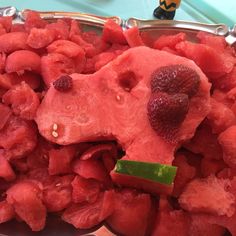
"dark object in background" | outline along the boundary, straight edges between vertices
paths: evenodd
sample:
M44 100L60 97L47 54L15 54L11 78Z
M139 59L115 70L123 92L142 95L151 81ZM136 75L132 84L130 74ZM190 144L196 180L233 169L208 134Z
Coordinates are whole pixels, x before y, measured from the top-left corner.
M163 20L172 20L174 18L176 10L179 7L181 0L159 0L159 6L154 10L153 15L157 18Z

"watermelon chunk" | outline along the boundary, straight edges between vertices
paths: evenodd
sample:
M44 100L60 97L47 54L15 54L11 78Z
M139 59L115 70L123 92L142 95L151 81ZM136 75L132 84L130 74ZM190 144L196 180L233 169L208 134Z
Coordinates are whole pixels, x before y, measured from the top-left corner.
M235 141L236 133L236 126L234 125L233 125L220 134L218 138L220 144L223 150L223 157L224 161L229 167L234 168L236 167L236 157L235 153L236 149Z
M204 122L197 128L197 129L193 138L184 144L184 147L190 151L196 154L200 154L205 158L210 160L211 159L215 159L217 160L222 159L222 155L223 155L221 147L217 139L217 135L212 133L212 129L208 123Z
M16 74L18 73L13 73L7 74L9 73L0 74L0 87L4 88L5 89L10 89L14 87L15 85L19 84L23 81L29 85L32 89L37 89L40 85L40 76L34 73L30 72L26 72L20 75Z
M86 57L90 58L94 57L98 53L95 47L92 43L89 43L84 40L81 35L73 35L71 39L71 41L77 44L83 48L85 52Z
M177 154L173 162L173 166L177 166L177 173L174 182L174 186L173 193L172 195L177 197L178 196L183 192L185 186L189 181L195 177L196 173L196 169L192 166L188 164L186 156L182 154Z
M66 209L62 216L62 219L67 222L71 224L75 227L79 229L88 229L92 227L97 225L105 219L110 215L112 214L113 210L113 196L114 194L112 190L110 191L105 191L104 194L100 194L100 195L97 200L93 203L75 204Z
M197 236L201 235L202 236L210 236L208 235L220 236L225 235L225 228L221 226L216 224L212 224L208 222L202 218L197 215L198 214L194 214L192 215L191 216L191 222L190 224L189 235L193 236Z
M101 190L101 183L93 179L86 179L79 176L76 176L72 182L71 184L72 186L72 201L75 203L81 203L85 202L92 203L96 201L98 197Z
M208 46L204 44L197 44L186 41L182 42L181 42L176 45L176 49L186 57L192 59L203 71L208 77L212 79L221 77L222 76L226 74L231 72L233 68L235 63L232 59L225 55L219 52L213 48Z
M26 32L25 29L24 25L19 23L16 23L12 25L10 33L11 32Z
M46 174L45 178L46 177L45 181L43 183L43 195L42 199L44 204L49 212L56 212L64 210L67 207L71 204L72 200L72 188L71 183L73 179L73 175L57 176L54 178L50 178Z
M28 154L35 148L37 141L37 135L36 130L34 125L31 121L27 121L23 120L20 118L15 116L11 116L8 120L4 127L0 131L0 147L4 148L7 154L7 157L11 159L17 158L21 158Z
M202 177L207 177L211 175L216 175L222 170L227 167L227 166L223 160L211 160L203 158L201 162L201 169Z
M7 106L2 104L1 102L0 104L0 119L1 121L0 126L0 130L4 127L10 117L12 113L11 109Z
M82 154L80 158L82 160L86 160L92 158L98 158L102 156L102 154L107 153L111 154L110 155L110 158L115 158L117 157L117 153L116 146L113 144L97 144L99 145L95 145L89 148L84 152Z
M5 200L0 202L0 224L8 221L14 218L15 214L14 208L6 201Z
M1 23L0 26L0 36L6 34L6 30L5 29L2 25Z
M61 54L57 53L51 53L47 55L42 57L41 60L41 73L44 81L47 86L49 87L52 82L53 82L61 76L61 75L74 73L76 70L74 62L72 59L65 56Z
M49 150L53 148L52 144L48 142L44 139L41 137L40 136L37 143L37 147L27 156L27 164L30 170L41 168L48 168L49 156Z
M3 72L5 69L5 65L6 57L5 53L0 53L0 73L4 73Z
M11 166L5 156L3 150L0 149L0 177L7 181L13 181L16 177L16 176Z
M101 69L104 66L117 57L118 56L114 53L110 52L105 52L101 53L94 57L95 63L94 61L95 65L93 66L95 66L95 70L97 71Z
M69 27L65 21L61 19L57 20L57 22L48 24L47 24L45 28L51 30L53 30L55 34L55 38L58 39L68 39L69 35Z
M236 67L235 65L231 72L212 81L213 86L215 89L219 89L223 91L229 91L234 88L236 87Z
M116 43L125 44L127 43L125 38L123 32L122 28L116 23L112 20L107 20L104 26L102 34L102 38L105 42L112 43Z
M4 34L0 36L0 52L3 52L8 54L18 50L27 49L28 47L27 42L28 34L24 32L13 32L5 34Z
M214 98L211 98L210 100L211 108L210 112L207 116L208 119L211 127L212 127L212 132L218 134L222 132L231 126L236 124L236 117L231 109L221 102L216 101Z
M0 23L6 31L7 32L9 32L11 30L12 24L12 17L8 16L3 16L5 17L0 17Z
M175 50L175 46L179 43L186 40L186 34L181 32L182 33L180 33L173 35L162 35L155 41L153 46L155 49L159 49L159 50L163 49L167 47L173 50Z
M75 157L76 151L76 146L71 145L69 146L63 147L59 149L51 149L49 152L49 165L48 170L50 175L54 175L70 173L72 171L71 166L72 159Z
M85 56L84 49L83 51L82 47L77 44L72 42L68 40L57 40L55 41L47 47L48 54L49 53L59 53L64 55L70 58L71 57L75 57L82 54L83 55L79 57L81 57Z
M203 179L195 179L190 182L187 186L182 194L180 195L179 202L182 208L188 211L193 212L204 212L222 216L226 215L230 217L234 214L235 210L234 201L234 195L225 189L229 188L230 184L229 180L218 179L212 175L207 178Z
M34 11L28 11L27 14L26 19L24 24L25 30L29 32L32 28L44 28L47 24L47 22L42 19L41 18L38 12Z
M114 211L108 218L106 221L112 229L120 234L130 236L134 235L138 236L142 236L146 235L147 229L148 229L149 219L151 212L152 205L150 196L147 194L140 194L132 190L126 189L115 193Z
M33 120L36 114L36 112L40 103L38 96L29 86L29 85L24 82L21 82L21 84L17 85L13 88L7 91L3 96L3 100L5 104L10 105L15 115L19 115L21 118L29 120Z
M27 50L18 50L9 55L6 60L6 64L5 69L7 73L18 72L16 73L22 74L25 70L30 71L37 72L35 73L40 73L40 68L41 60L39 55L31 51Z
M140 36L138 27L134 27L124 31L124 35L129 46L131 47L144 46L144 44L141 37Z
M7 190L7 202L11 205L12 205L17 215L24 221L29 225L33 232L34 231L39 231L43 229L45 225L46 217L46 209L42 202L42 194L40 189L37 184L36 184L32 182L20 182L15 184Z
M154 236L160 235L163 236L189 236L190 219L188 215L182 210L173 210L170 206L166 199L163 197L161 197L159 205L159 209L156 217L153 231L151 235Z
M225 38L222 36L214 36L214 35L203 32L198 32L197 36L199 39L201 44L204 44L209 46L215 49L220 52L224 52L227 46L227 44Z
M78 159L80 160L76 160L73 165L73 171L77 174L87 179L94 179L106 184L110 185L110 179L108 174L102 162L102 161L94 159L82 160Z
M73 19L72 21L71 19L70 30L69 35L69 39L71 39L73 35L80 35L81 33L81 29L80 25L78 21Z
M41 48L48 46L55 38L55 34L53 30L45 29L32 28L30 31L30 33L27 39L27 44L32 48L38 49Z

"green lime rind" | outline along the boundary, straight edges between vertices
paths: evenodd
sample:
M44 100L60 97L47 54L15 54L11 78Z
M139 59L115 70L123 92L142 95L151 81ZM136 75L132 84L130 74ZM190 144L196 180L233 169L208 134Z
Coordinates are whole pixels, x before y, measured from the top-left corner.
M177 169L177 167L156 163L144 162L125 160L118 160L115 167L115 172L120 174L124 174L141 178L149 180L163 184L171 185L173 182L176 175Z

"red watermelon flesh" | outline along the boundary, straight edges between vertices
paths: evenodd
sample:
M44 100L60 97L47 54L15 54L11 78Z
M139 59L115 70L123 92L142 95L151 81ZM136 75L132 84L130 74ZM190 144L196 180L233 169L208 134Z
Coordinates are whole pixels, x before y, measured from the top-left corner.
M71 224L75 227L79 229L88 229L99 224L100 223L110 215L112 214L113 210L113 204L112 199L114 194L112 190L110 191L106 191L99 196L97 200L93 203L74 204L67 208L62 215L62 219L67 222Z
M5 68L6 56L6 54L4 53L0 53L0 73L3 73Z
M216 50L220 52L224 52L227 46L227 44L225 38L226 37L221 36L217 36L203 32L199 32L197 35L197 36L199 39L201 44L205 44L211 47L216 49Z
M27 39L27 44L32 48L38 49L41 48L45 47L51 43L55 38L55 34L53 30L45 29L32 28L30 31L30 33Z
M11 109L7 106L2 104L1 102L0 104L0 119L1 121L0 126L0 130L4 127L10 117L12 113Z
M49 53L59 53L64 55L70 58L72 57L76 57L79 54L85 55L84 50L83 51L82 47L75 43L68 40L56 40L47 47L48 54Z
M95 145L89 148L81 155L80 159L82 160L86 160L92 158L96 158L101 157L101 154L108 153L110 153L111 157L109 158L116 158L117 156L117 150L115 145L113 144L97 144L99 145Z
M181 53L186 57L192 59L203 71L209 78L213 79L218 78L231 72L233 68L235 63L235 59L233 57L223 54L219 52L215 49L204 44L199 44L193 43L186 41L177 44L176 47L177 51Z
M208 222L203 218L198 216L197 214L194 214L190 216L191 220L189 231L189 235L194 236L208 236L212 235L216 236L220 236L224 235L225 231L225 228L221 226L216 224L212 224Z
M28 11L27 14L24 26L26 31L30 31L33 28L44 28L47 24L47 22L45 20L41 19L41 18L38 12L32 11Z
M125 189L124 190L115 192L114 210L112 214L108 218L106 221L111 228L122 235L131 236L135 235L138 236L145 236L147 231L149 222L149 218L151 214L152 203L151 200L150 195L146 194L139 194L133 190Z
M96 201L98 197L101 190L101 183L93 179L86 179L79 176L76 176L73 180L71 184L72 186L72 201L75 203L80 203L85 202L92 203Z
M160 50L166 47L171 48L169 49L175 50L175 48L176 44L181 42L185 40L186 38L186 34L184 33L177 33L179 34L171 35L161 35L154 43L153 47L156 49L160 49Z
M43 229L45 225L46 217L46 207L43 205L42 200L42 193L39 187L36 183L28 181L29 182L20 182L15 184L7 190L7 202L12 205L17 215L31 227L32 231L39 231Z
M62 54L56 53L50 53L47 55L42 57L41 60L41 71L44 82L49 88L50 84L60 77L61 75L73 73L76 71L76 67L74 61L70 58L67 57Z
M3 100L5 104L10 105L15 115L19 115L21 118L29 120L33 120L36 114L37 109L40 103L38 95L34 92L27 83L23 82L22 82L9 90L3 95L2 100Z
M184 147L190 151L194 153L203 155L203 157L210 160L211 159L215 159L217 160L222 159L222 150L220 145L217 139L217 135L213 133L212 134L212 129L208 123L204 122L197 128L197 129L193 138L189 141L184 144Z
M107 186L111 185L110 184L110 179L108 173L103 164L101 160L91 159L85 160L81 160L79 159L74 162L72 167L74 172L79 175L87 179L94 179L99 181L103 183Z
M223 158L225 163L230 167L234 169L236 168L236 146L235 142L236 134L236 126L234 125L233 125L220 134L218 137L219 142L223 150Z
M178 169L174 182L174 187L172 195L178 197L182 192L187 183L196 176L196 169L192 166L188 164L186 156L182 154L177 154L173 162L173 165L178 167Z
M54 175L70 173L71 171L71 163L76 153L76 146L72 145L68 145L70 146L63 147L59 149L51 149L49 152L49 168L48 166L49 173L50 175Z
M207 177L211 175L216 175L222 170L227 167L226 163L221 159L222 160L211 160L203 158L201 162L201 169L202 177Z
M210 100L211 108L209 113L207 116L208 121L209 119L209 123L212 128L212 132L218 134L222 132L231 126L236 124L236 117L232 110L227 106L221 102L216 101L214 98L211 98Z
M128 50L115 60L94 74L90 75L85 75L73 74L73 89L65 93L61 93L51 87L47 93L38 110L36 120L40 133L49 140L63 145L87 141L95 141L102 138L111 139L116 139L122 146L126 153L125 159L171 164L173 159L173 154L177 145L168 143L156 134L154 130L150 126L147 115L147 103L150 96L150 77L154 70L162 66L174 64L183 64L197 71L200 77L200 85L198 93L191 99L190 104L189 112L179 131L179 139L184 140L193 136L196 128L209 111L209 91L210 87L207 79L198 67L191 61L187 59L171 55L168 53L144 47L139 47ZM118 79L129 80L130 76L124 76L131 74L135 82L136 86L127 90L126 85L130 82L124 83L120 83ZM58 124L59 129L57 137L52 136L52 124Z
M49 176L46 176L46 180L43 184L43 194L42 199L44 204L49 212L56 212L64 210L67 207L71 204L72 198L72 188L71 183L74 177L73 175L65 175L63 176L56 176L53 178L49 178Z
M52 144L51 144L41 137L39 137L38 141L37 146L27 157L27 165L30 170L36 169L39 168L46 168L48 167L49 157L49 150L52 149Z
M19 84L23 81L24 81L33 89L37 89L40 85L41 81L40 80L40 76L34 73L30 72L26 72L23 74L19 75L16 73L8 73L0 74L0 87L7 89L9 89L13 87L18 84Z
M201 179L195 179L190 182L186 187L184 191L180 196L179 201L181 207L186 210L190 212L203 212L216 215L222 216L226 215L226 216L230 217L234 214L235 210L234 201L235 199L233 194L229 192L230 182L231 181L227 180L219 179L212 175L207 178Z
M7 158L12 159L22 158L23 157L28 154L36 147L37 141L37 134L35 126L31 121L27 121L20 118L12 115L8 120L4 127L0 131L0 147L4 148L5 151L7 155Z
M12 24L12 17L8 16L3 16L5 17L0 17L0 23L6 31L7 32L9 32L11 30Z
M7 181L13 181L16 177L16 176L10 164L6 158L2 149L0 149L0 177Z
M139 31L138 27L134 27L129 29L125 31L124 30L124 35L127 41L129 46L131 47L144 46L144 44L141 37L139 33Z
M209 214L196 214L195 217L197 217L199 221L201 221L205 223L206 224L212 224L221 226L225 228L230 232L232 236L236 236L236 228L235 223L236 217L236 213L234 213L231 217L225 216L220 216ZM235 196L236 192L236 178L232 179L234 180L231 180L230 192ZM221 204L223 204L222 202Z
M190 223L190 219L187 213L182 210L173 210L166 199L162 196L160 200L158 212L155 219L155 223L153 231L151 235L154 236L191 236L187 233L189 232Z
M8 201L3 200L5 201L1 201L0 204L0 223L3 223L8 221L14 218L15 214L14 208L8 203L6 202Z
M27 42L28 34L24 32L12 32L0 36L0 52L4 52L9 54L10 53L18 50L30 48L29 47L27 44Z

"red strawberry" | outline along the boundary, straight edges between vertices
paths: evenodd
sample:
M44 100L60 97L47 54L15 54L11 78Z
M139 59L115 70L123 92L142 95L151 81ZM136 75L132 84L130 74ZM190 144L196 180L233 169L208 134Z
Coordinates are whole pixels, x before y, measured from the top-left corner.
M68 75L62 75L60 78L53 82L53 85L55 89L61 92L67 91L71 89L72 87L72 78Z
M151 79L151 87L152 93L159 92L165 92L169 94L181 93L186 94L190 97L191 97L197 93L199 86L200 82L200 78L198 74L192 69L183 65L171 65L169 66L165 66L160 68L153 73Z
M149 121L153 129L162 137L170 142L174 142L176 138L176 134L181 124L184 120L188 111L189 105L189 100L187 95L178 93L178 94L171 95L162 92L158 92L151 95L147 108Z

